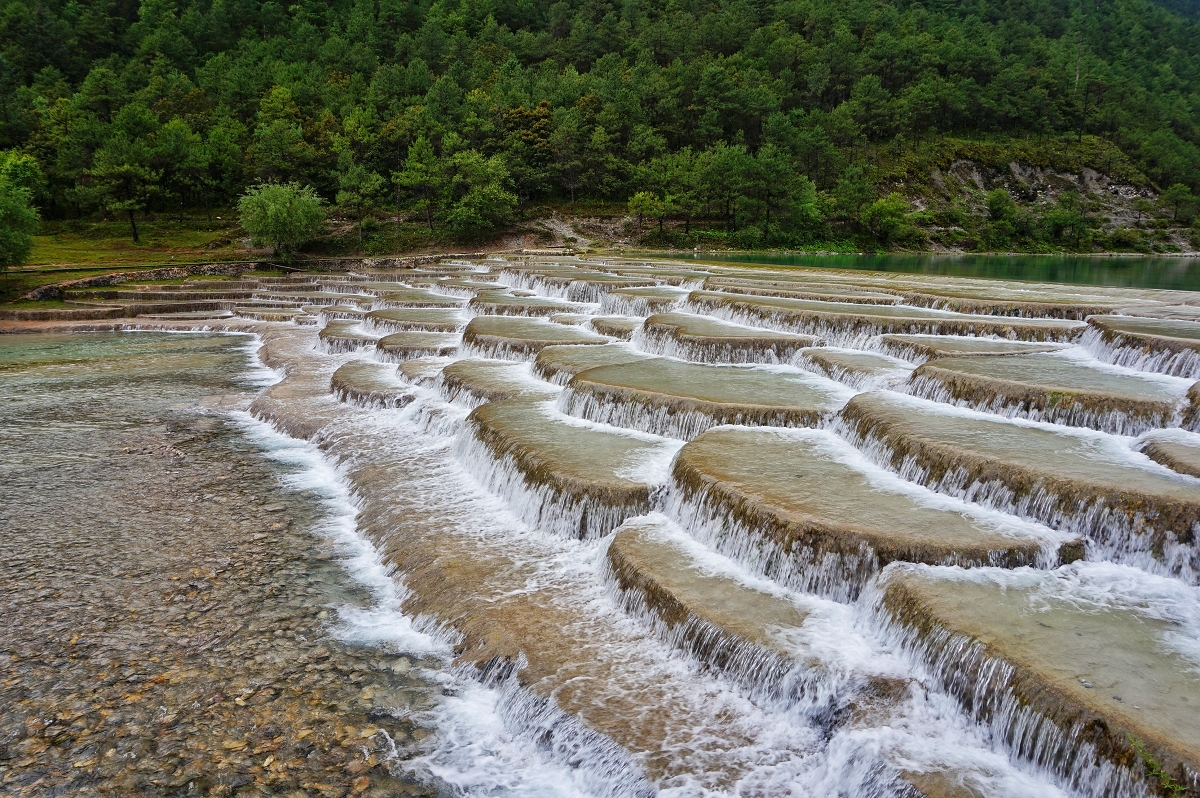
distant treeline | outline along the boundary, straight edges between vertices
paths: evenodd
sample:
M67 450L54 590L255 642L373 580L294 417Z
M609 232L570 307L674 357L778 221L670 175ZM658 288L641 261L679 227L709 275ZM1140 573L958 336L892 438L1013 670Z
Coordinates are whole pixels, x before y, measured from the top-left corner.
M374 208L395 205L459 236L481 235L514 217L530 202L589 199L626 202L650 219L719 219L729 235L752 226L759 242L828 236L830 220L885 241L917 236L887 158L953 140L1004 142L1018 149L1029 142L1094 143L1158 188L1200 193L1200 25L1182 1L1170 5L1138 0L349 0L277 2L226 0L0 0L0 147L33 155L41 170L35 195L44 218L230 205L256 181L299 182L360 218ZM999 195L988 200L1007 236L1057 234L1042 219L1026 220Z

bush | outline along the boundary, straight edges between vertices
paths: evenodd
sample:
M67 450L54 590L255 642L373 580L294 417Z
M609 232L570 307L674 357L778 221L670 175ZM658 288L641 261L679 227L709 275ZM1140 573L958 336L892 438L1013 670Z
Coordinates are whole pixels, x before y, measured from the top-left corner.
M0 269L7 270L9 266L22 264L27 259L32 247L32 234L37 230L38 214L32 203L32 191L0 174Z
M302 186L294 183L262 183L251 188L239 199L240 224L255 241L270 246L277 255L288 256L299 246L317 236L322 228L324 220L323 201L310 186Z

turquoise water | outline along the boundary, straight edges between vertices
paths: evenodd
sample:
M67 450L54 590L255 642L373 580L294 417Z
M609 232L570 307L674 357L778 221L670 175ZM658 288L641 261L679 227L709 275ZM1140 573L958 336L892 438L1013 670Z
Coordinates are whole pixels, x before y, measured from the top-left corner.
M1200 258L1175 257L993 255L824 255L750 252L734 253L673 254L659 257L702 263L756 264L787 267L808 267L1014 280L1070 284L1200 291Z

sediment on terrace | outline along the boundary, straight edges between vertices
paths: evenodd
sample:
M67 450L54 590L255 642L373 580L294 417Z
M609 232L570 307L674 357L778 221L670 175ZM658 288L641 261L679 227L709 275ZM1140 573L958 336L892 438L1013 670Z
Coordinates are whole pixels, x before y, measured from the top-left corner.
M334 320L327 323L323 329L318 333L318 340L325 352L338 353L352 352L362 348L374 346L379 339L375 336L365 332L358 321L348 320Z
M641 326L642 320L638 318L619 316L601 316L591 318L590 322L592 329L601 334L619 340L628 341Z
M580 372L571 379L561 397L560 406L567 413L599 422L687 440L714 426L725 424L791 427L814 426L824 417L839 409L849 394L827 380L805 374L788 374L754 367L702 364L655 358L599 367Z
M912 365L897 358L873 352L826 347L813 347L800 350L795 361L798 365L854 388L862 390L879 388L899 383L908 378L912 371Z
M326 306L306 305L301 308L305 312L320 316L326 320L350 320L361 321L366 318L368 311L360 307L340 305Z
M1136 444L1135 448L1153 460L1177 472L1200 478L1200 435L1179 430L1158 430L1143 435Z
M396 362L418 357L433 355L450 355L458 349L461 338L457 334L420 331L406 331L391 334L378 339L376 346L376 354L380 358Z
M600 312L608 314L629 315L643 317L656 313L663 312L686 301L688 290L667 286L653 286L640 288L620 288L605 293L600 300Z
M723 430L712 430L683 446L673 464L673 512L693 537L790 588L844 600L853 599L878 570L893 560L970 566L997 565L1009 567L1074 559L1083 554L1080 544L1043 528L988 520L972 514L966 504L945 503L928 492L873 473L873 467L830 432L815 430Z
M1107 558L1174 575L1192 584L1200 581L1200 547L1196 546L1200 522L1200 482L1191 477L1175 475L1137 458L1118 440L1088 431L1015 422L886 392L856 395L839 414L846 432L877 461L911 481L1003 511L1038 520L1053 527L1088 537L1090 558Z
M1052 354L946 357L929 361L914 370L907 390L914 395L1003 415L1091 428L1121 435L1136 435L1150 429L1180 424L1185 397L1183 386L1154 378L1110 370L1094 364Z
M1182 320L1119 316L1095 316L1087 320L1089 328L1081 343L1097 358L1117 365L1200 380L1200 322Z
M467 303L467 310L473 313L500 316L548 316L559 313L569 313L579 311L581 306L573 303L548 299L541 297L524 297L493 290L476 296Z
M684 359L710 363L787 363L799 350L821 343L817 338L736 324L702 315L689 313L670 312L652 316L645 320L637 342L646 351Z
M1113 566L1080 563L1064 574L1036 572L1000 573L986 569L963 575L932 568L901 567L888 574L882 587L881 612L906 646L917 653L968 712L991 727L997 740L1018 757L1059 775L1069 789L1090 795L1170 794L1200 796L1200 682L1193 661L1170 643L1174 636L1192 637L1194 630L1146 606L1162 600L1153 593L1172 589L1169 584L1148 585L1145 599L1132 590L1112 591ZM1152 774L1150 762L1161 769L1161 775ZM1168 780L1179 788L1167 790Z
M385 295L374 300L372 309L406 308L448 308L461 307L466 304L466 299L437 294L431 291L411 290L401 291Z
M471 320L464 331L462 341L465 353L484 357L522 360L534 358L541 349L548 346L569 344L599 345L609 343L611 339L577 327L557 324L545 320L516 317L491 316L478 316Z
M756 695L770 701L793 703L805 700L808 711L832 716L839 708L826 703L838 694L836 679L823 668L818 658L804 648L801 628L810 614L790 599L704 567L690 555L678 536L668 534L662 521L634 517L620 527L607 547L607 562L611 577L628 612L649 619L658 635L676 648L690 652L708 667L730 675Z
M873 344L882 351L919 364L925 361L941 357L958 356L1024 354L1053 351L1065 348L1058 344L1035 343L985 338L957 336L911 335L884 334Z
M474 407L486 402L500 401L520 396L545 400L552 399L559 393L558 389L532 377L528 371L528 365L521 362L478 359L465 359L451 362L443 368L435 382L442 395L450 402L458 402Z
M711 313L737 322L763 324L787 331L821 336L834 343L849 345L880 334L912 334L993 335L1005 338L1034 341L1070 341L1079 336L1086 325L1081 322L1053 319L1024 319L1016 317L973 315L894 305L873 305L726 294L706 291L694 291L689 295L688 306L700 312Z
M602 272L593 272L573 269L553 270L533 270L510 267L502 272L500 278L515 288L530 290L553 297L575 302L594 303L602 301L603 296L613 290L634 288L653 287L656 280L647 277L617 276Z
M363 361L353 361L338 368L330 378L330 387L334 394L342 401L354 403L369 407L394 408L408 404L415 397L411 390L396 377L396 366Z
M396 370L397 376L411 384L431 386L438 380L444 367L455 361L447 356L427 355L402 361Z
M635 362L652 356L634 350L623 344L609 343L596 346L555 345L542 348L538 353L533 366L534 374L556 385L565 385L578 373L595 367Z
M457 310L437 308L393 308L373 311L365 314L366 323L374 330L390 332L416 330L434 332L455 332L460 330L466 325L466 319Z
M825 283L784 280L756 280L747 278L711 277L705 280L703 288L709 291L719 291L724 293L850 303L872 305L893 305L898 303L900 298L896 294L855 287Z
M661 443L564 421L542 403L525 399L513 399L478 406L467 419L466 432L458 439L463 450L461 460L479 476L494 493L510 498L510 506L530 524L570 537L593 538L608 534L627 518L649 511L649 484L620 475L634 460L665 451Z

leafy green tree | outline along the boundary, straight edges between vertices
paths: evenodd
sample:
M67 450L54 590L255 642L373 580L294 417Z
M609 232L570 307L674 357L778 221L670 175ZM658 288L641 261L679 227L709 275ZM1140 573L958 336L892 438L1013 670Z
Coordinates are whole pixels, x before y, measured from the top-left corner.
M162 195L178 200L181 222L186 200L203 186L207 171L206 154L203 140L183 119L173 118L155 133L151 161L161 174Z
M1172 185L1161 193L1159 202L1171 209L1173 220L1184 223L1189 223L1195 216L1200 205L1200 198L1194 195L1189 187L1179 183Z
M111 212L126 214L129 223L133 242L141 243L135 216L137 211L146 209L151 199L160 194L161 171L152 168L152 152L144 140L120 137L112 139L95 154L89 174L94 191L102 207Z
M853 165L846 168L838 179L833 192L836 209L843 218L849 220L857 220L862 209L876 197L875 181L871 170L861 165Z
M251 235L252 239L270 246L277 255L288 257L301 245L315 237L320 231L324 222L324 202L311 187L292 183L260 183L247 190L238 203L241 226Z
M886 246L900 239L906 231L909 206L903 196L897 193L893 193L876 200L865 207L860 214L860 222L876 239Z
M400 189L400 193L411 200L413 208L424 213L428 228L433 231L433 215L437 201L438 191L442 183L442 173L441 166L430 142L423 135L418 137L408 149L403 170L393 173L392 182Z
M667 212L668 204L652 192L646 191L641 191L634 194L628 202L628 211L637 216L639 233L642 227L645 217L659 219L659 231L661 236L663 229L663 219Z
M363 242L363 228L364 218L368 211L376 205L385 194L387 187L386 182L382 176L359 163L351 162L348 167L339 174L338 179L340 188L336 196L336 203L351 213L357 221L359 243Z
M33 204L33 191L21 184L19 175L13 176L0 169L0 266L4 271L7 279L8 270L11 266L24 264L32 248L32 236L36 231L39 215Z
M447 173L441 199L442 215L452 234L459 238L478 239L492 232L498 227L511 221L517 206L517 197L506 188L509 175L502 156L496 154L488 159L475 149L457 152L447 163Z

